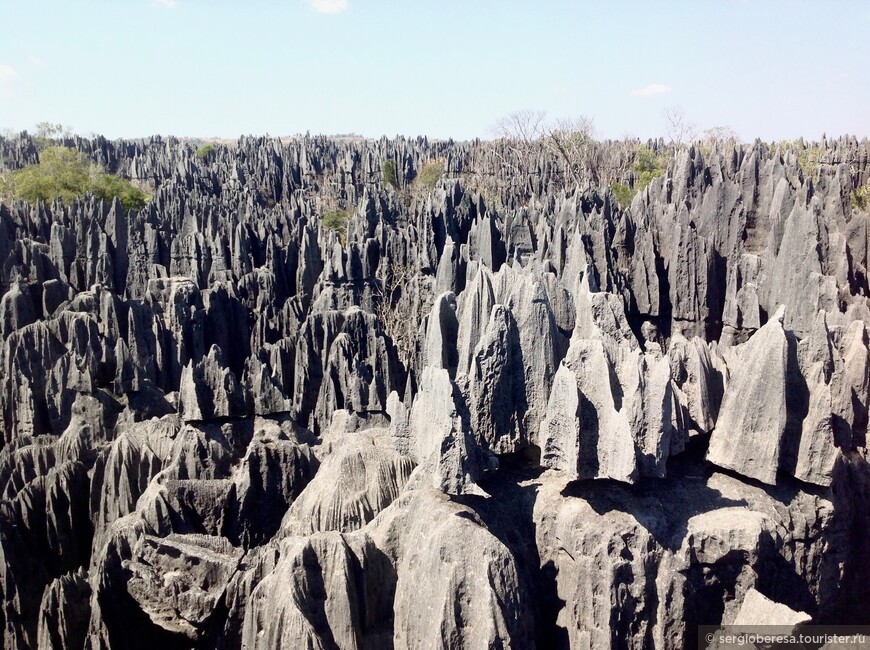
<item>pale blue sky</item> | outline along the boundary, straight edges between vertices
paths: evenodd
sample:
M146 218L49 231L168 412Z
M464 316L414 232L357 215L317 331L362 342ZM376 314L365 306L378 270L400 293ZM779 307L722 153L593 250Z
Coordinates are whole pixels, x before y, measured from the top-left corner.
M870 133L870 3L841 1L598 2L483 0L419 0L400 2L381 0L63 0L0 0L0 128L26 129L43 120L72 125L78 133L98 132L114 138L162 134L198 137L235 137L242 134L357 133L372 137L400 134L462 139L487 135L497 117L524 108L545 110L551 117L591 115L601 137L664 135L663 107L677 105L701 128L728 124L745 139Z

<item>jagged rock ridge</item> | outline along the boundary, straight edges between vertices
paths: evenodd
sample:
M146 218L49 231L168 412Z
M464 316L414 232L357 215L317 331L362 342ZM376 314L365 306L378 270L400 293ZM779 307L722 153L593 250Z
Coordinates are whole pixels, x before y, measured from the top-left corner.
M579 184L560 159L540 155L518 174L508 144L397 140L361 141L306 137L290 141L244 138L201 160L190 143L160 138L131 142L76 139L66 143L154 192L141 213L88 199L65 205L0 204L0 405L4 424L0 464L0 608L5 648L257 647L412 648L684 647L695 642L694 625L735 622L757 602L824 622L865 622L870 616L866 441L870 379L867 212L851 207L848 194L870 178L867 142L825 141L820 166L810 174L791 148L727 143L676 148L648 144L670 158L667 170L621 209L608 189ZM38 158L32 139L0 140L3 164L17 168ZM414 181L417 170L433 159L444 164L442 179L431 189ZM381 169L387 159L396 161L398 187L383 187ZM324 226L322 216L345 209L342 233Z

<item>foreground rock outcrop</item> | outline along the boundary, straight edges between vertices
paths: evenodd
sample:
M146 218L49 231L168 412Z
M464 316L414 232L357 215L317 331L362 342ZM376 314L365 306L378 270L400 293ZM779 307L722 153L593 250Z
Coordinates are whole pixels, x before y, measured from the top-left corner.
M870 178L869 145L845 137L812 145L718 142L679 147L643 144L668 160L666 168L626 205L545 149L524 154L505 141L468 143L302 137L288 141L246 137L199 158L191 142L158 138L129 142L74 138L65 143L149 190L152 200L138 213L88 197L68 204L0 203L0 624L5 648L684 648L697 643L696 627L758 620L761 612L784 622L865 623L870 619L870 476L866 448L870 395L869 214L849 200ZM38 159L36 142L24 136L0 140L1 165L12 170ZM613 160L631 160L640 144L604 143ZM444 170L434 185L416 179L426 163ZM638 182L627 162L613 172L628 187ZM395 186L382 183L386 160L398 170ZM817 168L805 166L808 146L819 152Z

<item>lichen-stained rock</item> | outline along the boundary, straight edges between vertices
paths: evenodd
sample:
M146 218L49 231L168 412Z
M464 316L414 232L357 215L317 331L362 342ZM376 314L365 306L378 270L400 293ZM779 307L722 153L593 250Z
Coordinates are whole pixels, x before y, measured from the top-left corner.
M222 352L217 346L212 346L207 355L194 365L192 361L185 366L181 376L179 402L181 418L187 422L208 420L231 417L243 417L247 412L245 394L234 374L225 364Z
M711 462L768 484L775 485L786 424L786 373L788 346L782 324L785 310L781 307L774 316L739 349L739 364L732 373L724 394L715 429L711 436L707 457Z

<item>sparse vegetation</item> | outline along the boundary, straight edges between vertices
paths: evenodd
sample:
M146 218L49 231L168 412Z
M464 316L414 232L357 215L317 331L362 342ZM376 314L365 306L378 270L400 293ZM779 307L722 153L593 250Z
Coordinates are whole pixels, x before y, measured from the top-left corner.
M584 115L548 121L543 111L517 111L498 120L492 130L498 139L494 144L493 154L518 175L528 175L541 155L553 156L562 163L561 167L565 175L563 182L580 185L587 181L597 186L608 186L612 180L622 179L634 154L635 144L633 140L625 140L620 143L603 143L595 138L596 131L593 118Z
M671 144L677 145L692 142L697 137L697 125L686 118L685 113L682 107L678 105L664 107L662 114L665 122L665 128L667 136Z
M214 155L216 151L216 147L211 143L206 143L198 148L196 152L196 156L199 160L203 161L207 161L211 159Z
M146 194L126 180L107 173L98 165L88 162L82 154L72 148L57 146L50 146L41 151L39 163L5 174L0 180L0 195L8 199L16 198L31 202L60 200L67 203L91 193L98 199L110 200L117 196L126 209L142 209L149 199Z
M399 184L396 167L396 162L392 159L388 159L383 162L382 169L382 182L384 186L388 185L397 188Z
M801 140L793 141L782 141L775 144L784 151L790 151L794 153L797 159L798 164L805 177L810 178L815 176L817 172L825 151L823 147L815 145L807 145Z
M322 220L323 227L337 233L342 244L346 242L347 226L349 219L349 215L348 211L342 210L334 210L323 213Z
M626 185L617 181L612 181L610 187L618 203L623 210L629 206L636 192Z
M434 188L444 172L444 162L441 158L425 162L417 175L415 180L424 187L431 189Z
M635 191L642 191L653 179L664 174L666 170L667 162L667 156L657 156L648 146L639 146L636 151L635 161L632 166L632 170L636 173Z
M866 211L870 205L870 183L850 192L850 201L851 207L859 210Z
M812 177L816 175L824 150L821 146L810 146L808 147L800 147L796 150L799 165L805 176Z
M73 133L72 128L58 123L40 122L35 125L36 133L33 139L38 149L42 150L54 145L59 144L65 138L72 137Z
M610 183L610 188L621 208L627 208L636 194L646 188L652 180L664 174L667 166L667 156L658 156L648 146L639 146L635 151L635 159L630 169L634 172L634 184L630 186L615 180Z
M413 300L407 292L409 285L413 284L419 270L415 265L391 260L386 265L378 280L373 292L375 313L395 345L403 364L408 364L414 352L417 329L426 309L420 301Z
M93 182L90 190L97 199L111 201L114 197L118 197L123 207L128 210L142 210L148 202L148 196L140 189L127 180L111 174L100 173Z

